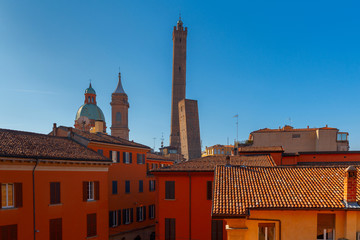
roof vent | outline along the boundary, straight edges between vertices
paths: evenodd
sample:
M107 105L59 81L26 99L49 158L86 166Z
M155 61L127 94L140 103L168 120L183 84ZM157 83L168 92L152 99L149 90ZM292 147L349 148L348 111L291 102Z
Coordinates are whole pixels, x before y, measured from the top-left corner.
M231 167L230 160L230 156L227 155L226 158L226 165L224 166L228 167Z

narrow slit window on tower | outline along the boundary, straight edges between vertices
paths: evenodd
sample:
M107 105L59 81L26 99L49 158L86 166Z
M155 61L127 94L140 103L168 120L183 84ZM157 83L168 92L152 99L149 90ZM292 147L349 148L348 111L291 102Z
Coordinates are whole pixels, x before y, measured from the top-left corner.
M116 114L116 122L121 123L121 114L122 113L118 112Z
M88 102L91 102L91 100L89 96L88 98Z
M181 38L179 40L181 43Z
M179 71L181 71L181 66L179 66Z

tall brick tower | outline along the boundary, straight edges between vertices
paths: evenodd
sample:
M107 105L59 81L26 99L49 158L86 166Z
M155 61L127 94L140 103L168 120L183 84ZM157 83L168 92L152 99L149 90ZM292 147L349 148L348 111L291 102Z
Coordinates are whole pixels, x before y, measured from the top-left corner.
M128 110L129 108L128 97L124 90L122 86L121 79L121 74L119 71L119 77L118 84L116 89L112 94L112 100L110 104L112 109L112 117L111 136L115 136L129 140L129 131L130 131L128 127Z
M172 87L172 99L171 122L170 146L178 148L179 153L181 148L180 139L179 113L178 107L179 100L185 99L186 89L186 45L187 31L187 27L183 28L183 23L180 17L175 27L174 25L173 36L173 64Z

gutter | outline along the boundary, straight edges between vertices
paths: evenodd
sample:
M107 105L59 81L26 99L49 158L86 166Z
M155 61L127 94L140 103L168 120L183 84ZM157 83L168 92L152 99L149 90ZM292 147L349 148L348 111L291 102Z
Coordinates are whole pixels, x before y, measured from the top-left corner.
M36 223L35 206L35 170L38 165L39 161L39 159L36 159L36 163L33 169L32 174L33 196L33 239L35 240L36 238L36 232L39 232L36 229Z

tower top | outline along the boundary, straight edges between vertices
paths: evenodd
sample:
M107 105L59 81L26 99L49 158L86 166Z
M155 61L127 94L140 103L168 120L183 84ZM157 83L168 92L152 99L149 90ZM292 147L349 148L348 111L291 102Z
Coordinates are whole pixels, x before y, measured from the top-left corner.
M119 78L117 87L115 91L113 92L116 93L121 93L125 94L125 92L122 86L121 79L121 73L119 72L118 78Z
M85 94L96 94L95 90L92 88L91 81L88 89L87 87L86 91L85 89Z
M179 20L177 22L176 30L183 30L183 23L181 19L181 13L179 16ZM186 28L185 29L186 31Z

